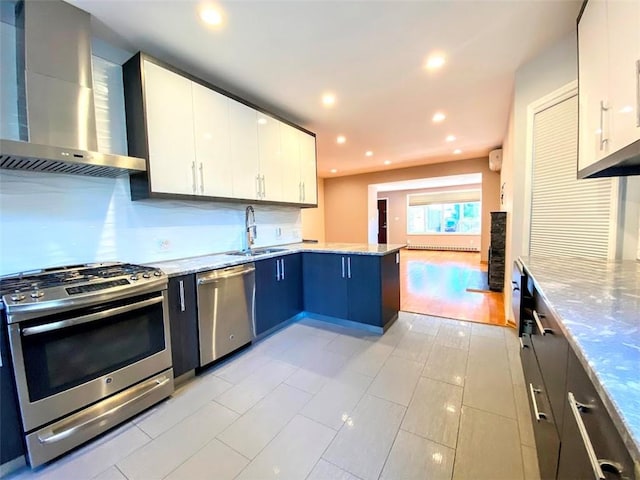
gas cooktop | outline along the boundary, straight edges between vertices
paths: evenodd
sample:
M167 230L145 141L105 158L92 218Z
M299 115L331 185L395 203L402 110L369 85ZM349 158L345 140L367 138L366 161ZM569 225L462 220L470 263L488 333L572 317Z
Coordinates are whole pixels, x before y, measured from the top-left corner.
M152 267L123 263L103 263L58 267L21 273L0 278L0 294L5 305L22 304L66 299L78 295L85 295L97 292L103 294L115 289L121 290L125 286L132 286L157 280L166 280L166 276L161 270Z

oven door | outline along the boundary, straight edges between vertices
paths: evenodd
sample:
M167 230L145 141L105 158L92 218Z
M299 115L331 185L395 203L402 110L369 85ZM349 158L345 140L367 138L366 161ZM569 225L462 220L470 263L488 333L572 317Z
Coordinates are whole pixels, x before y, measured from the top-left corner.
M24 430L28 432L40 426L98 401L171 367L169 328L167 315L168 307L165 291L144 295L9 325L9 335Z

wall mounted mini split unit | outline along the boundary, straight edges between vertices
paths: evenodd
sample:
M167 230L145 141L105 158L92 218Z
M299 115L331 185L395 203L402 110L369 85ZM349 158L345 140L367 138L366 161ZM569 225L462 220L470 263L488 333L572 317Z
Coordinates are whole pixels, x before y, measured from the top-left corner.
M489 167L491 171L500 171L502 164L502 149L497 149L489 152Z

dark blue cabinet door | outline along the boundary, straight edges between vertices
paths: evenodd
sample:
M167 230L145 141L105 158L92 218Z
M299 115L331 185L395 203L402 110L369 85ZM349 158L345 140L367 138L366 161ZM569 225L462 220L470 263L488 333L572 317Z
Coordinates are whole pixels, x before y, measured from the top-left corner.
M282 302L282 309L283 321L295 316L303 310L303 304L302 293L303 289L302 268L302 254L294 254L281 257L281 287L282 293L279 294Z
M384 326L397 315L400 309L400 286L399 263L399 258L400 252L381 257L381 272L382 320Z
M381 307L382 303L381 292L381 257L368 255L349 255L347 267L349 307L348 319L357 322L382 327Z
M17 401L13 371L12 371L6 327L5 325L0 325L0 352L2 363L0 371L0 464L7 462L23 455L24 453L22 430Z
M349 308L347 288L346 267L347 257L342 255L317 253L304 253L303 262L304 306L305 311L341 318L348 319Z
M281 292L277 262L278 259L274 258L255 262L256 274L256 297L255 301L256 315L256 335L260 335L274 326L283 320Z
M199 354L195 276L191 275L177 276L170 279L168 287L169 312L172 358L174 377L177 377L197 367L199 362Z

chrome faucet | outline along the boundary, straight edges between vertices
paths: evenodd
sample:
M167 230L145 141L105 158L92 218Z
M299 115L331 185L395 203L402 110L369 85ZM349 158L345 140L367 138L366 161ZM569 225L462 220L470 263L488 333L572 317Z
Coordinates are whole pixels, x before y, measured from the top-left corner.
M255 215L254 208L250 205L246 207L245 216L246 245L245 251L250 252L253 245L257 236L257 229L255 221Z

